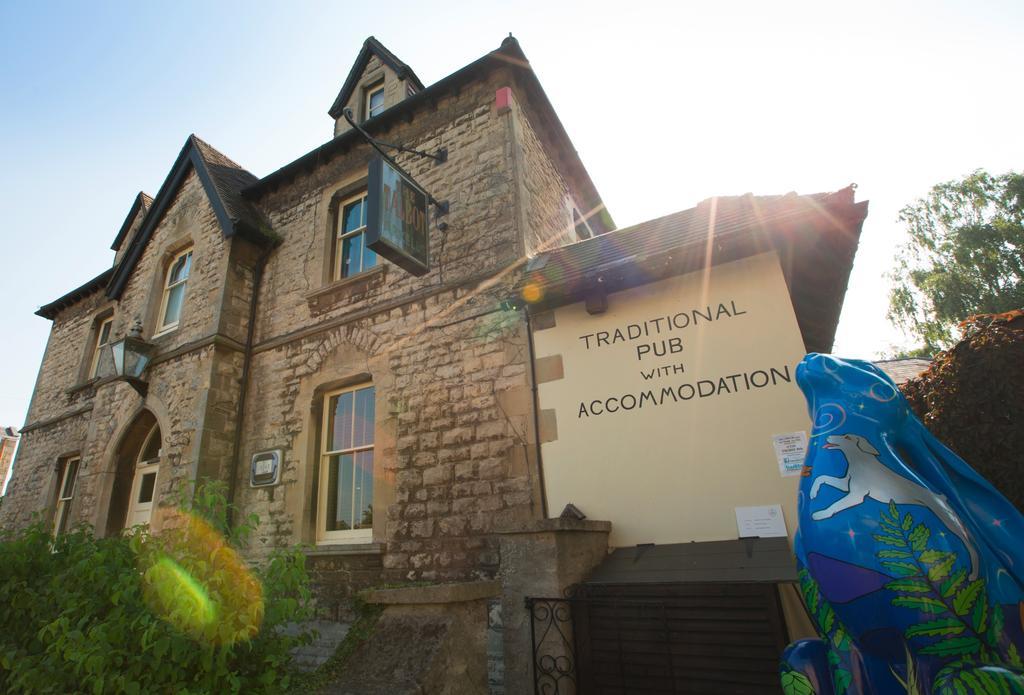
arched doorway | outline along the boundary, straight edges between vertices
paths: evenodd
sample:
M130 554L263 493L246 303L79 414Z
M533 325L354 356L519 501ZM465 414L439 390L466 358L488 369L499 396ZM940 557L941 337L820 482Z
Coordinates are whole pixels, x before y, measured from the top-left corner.
M136 525L149 523L152 511L161 452L161 433L158 425L154 424L147 435L136 459L135 468L125 527L129 528Z
M137 525L150 523L153 509L157 500L157 486L162 446L162 435L155 417L147 411L143 411L128 429L121 442L116 457L116 468L106 532L110 536Z

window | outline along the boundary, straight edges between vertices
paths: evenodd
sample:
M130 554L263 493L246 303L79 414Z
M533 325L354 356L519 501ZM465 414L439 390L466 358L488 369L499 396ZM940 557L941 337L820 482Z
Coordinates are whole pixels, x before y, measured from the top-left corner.
M333 276L335 280L352 276L370 269L377 264L377 254L365 246L366 212L366 192L364 191L343 201L338 211L334 249L334 267Z
M365 119L373 118L384 111L384 86L382 82L371 87L366 90L366 112Z
M177 327L179 322L184 297L192 263L192 248L181 252L172 259L167 271L162 296L157 333L167 332Z
M63 534L67 531L70 515L70 506L74 493L80 461L80 457L71 457L62 461L60 468L60 474L53 530L55 536Z
M111 328L112 326L112 317L102 319L96 331L96 339L93 348L92 357L87 378L91 379L97 376L101 351L109 342Z
M375 390L373 386L361 385L325 394L322 434L318 512L318 541L368 541L372 539L374 474L373 458L374 452Z
M573 213L573 217L577 241L588 239L594 236L589 224L585 218L580 215L578 211L574 208Z

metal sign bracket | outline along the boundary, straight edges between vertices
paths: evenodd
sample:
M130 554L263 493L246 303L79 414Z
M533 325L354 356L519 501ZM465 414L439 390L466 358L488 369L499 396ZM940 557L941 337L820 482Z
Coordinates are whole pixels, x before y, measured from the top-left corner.
M390 164L410 180L414 180L412 176L401 167L383 148L386 147L432 159L438 164L446 162L448 157L448 147L440 147L436 154L432 154L403 146L380 141L369 135L354 119L351 108L346 107L343 111L343 115L351 127L355 130ZM449 213L449 204L447 200L439 201L432 194L421 187L431 205L435 208L434 217L435 221ZM447 230L447 223L438 221L438 229L443 232Z

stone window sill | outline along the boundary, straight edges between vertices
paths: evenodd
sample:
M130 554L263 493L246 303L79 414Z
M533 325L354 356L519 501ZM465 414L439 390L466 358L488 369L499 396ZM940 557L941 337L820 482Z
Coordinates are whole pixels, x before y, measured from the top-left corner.
M384 551L384 544L380 543L351 543L345 544L339 543L337 544L324 544L315 546L304 551L308 557L338 556L365 555L382 555Z
M94 377L74 385L66 389L66 393L68 396L72 396L78 393L97 386L101 383L101 377Z
M382 263L367 271L335 281L306 295L305 297L312 313L319 313L332 308L335 304L379 286L383 283L386 277L386 266Z

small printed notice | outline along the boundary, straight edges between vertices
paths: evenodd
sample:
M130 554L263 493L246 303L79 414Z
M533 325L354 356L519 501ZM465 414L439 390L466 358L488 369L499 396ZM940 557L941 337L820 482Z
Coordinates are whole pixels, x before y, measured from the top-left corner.
M780 471L780 475L784 477L796 476L800 475L807 452L807 433L803 431L773 435L773 445Z
M739 537L783 537L788 535L781 504L766 506L742 507L735 508Z

